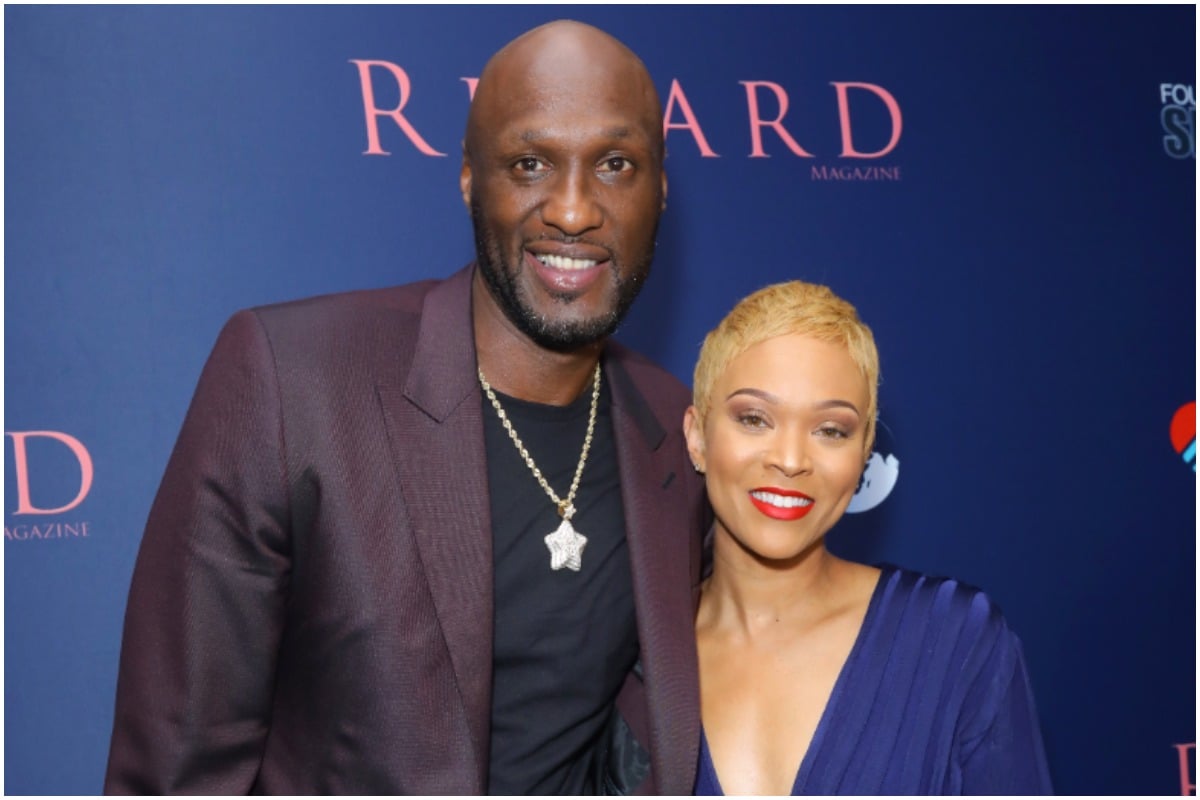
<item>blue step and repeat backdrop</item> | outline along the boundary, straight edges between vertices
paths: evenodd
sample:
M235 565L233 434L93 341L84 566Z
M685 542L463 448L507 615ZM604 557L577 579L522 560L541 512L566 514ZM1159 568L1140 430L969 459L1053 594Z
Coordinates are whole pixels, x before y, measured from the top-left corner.
M446 275L472 258L472 231L457 188L460 142L471 86L490 53L524 29L564 15L598 24L643 56L664 101L670 193L653 276L619 335L688 382L702 336L738 298L768 283L797 277L826 283L855 303L876 333L882 351L881 432L866 487L830 540L840 554L955 576L984 588L1000 604L1025 645L1057 790L1072 794L1186 794L1196 792L1196 340L1195 7L1160 7L56 7L8 6L5 10L4 787L9 794L97 794L106 762L124 603L143 524L203 362L224 319L244 306Z

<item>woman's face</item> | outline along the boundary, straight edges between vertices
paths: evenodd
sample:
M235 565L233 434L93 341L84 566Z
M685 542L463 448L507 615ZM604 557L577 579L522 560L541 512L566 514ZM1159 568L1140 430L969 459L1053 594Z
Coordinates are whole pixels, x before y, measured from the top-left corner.
M843 514L855 492L865 464L866 409L870 398L866 380L844 346L792 333L760 342L737 357L713 384L708 413L702 427L691 408L685 417L684 426L692 459L705 471L707 490L717 518L716 535L736 542L742 549L762 559L773 561L793 559L810 551Z

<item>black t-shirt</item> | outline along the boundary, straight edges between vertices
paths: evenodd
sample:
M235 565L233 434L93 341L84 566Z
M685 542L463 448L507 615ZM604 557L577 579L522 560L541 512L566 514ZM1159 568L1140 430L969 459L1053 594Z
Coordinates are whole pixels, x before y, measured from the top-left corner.
M489 794L595 794L593 755L616 695L638 655L636 623L608 388L603 383L592 445L574 501L573 527L587 538L580 571L552 570L545 538L562 522L555 505L530 471L485 395L483 402L493 536L495 607L493 692ZM560 499L565 499L578 464L586 432L592 393L590 385L575 402L565 408L531 403L498 394L501 405L538 468Z

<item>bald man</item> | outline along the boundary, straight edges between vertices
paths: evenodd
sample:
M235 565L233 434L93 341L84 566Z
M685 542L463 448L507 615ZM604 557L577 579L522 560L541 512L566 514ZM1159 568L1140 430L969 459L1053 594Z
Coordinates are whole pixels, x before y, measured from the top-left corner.
M496 53L481 74L464 137L460 188L474 225L477 260L447 279L242 310L224 326L200 380L147 523L129 594L106 793L504 794L691 793L700 736L693 620L701 538L710 515L678 429L690 393L668 373L609 339L649 275L666 188L660 100L643 64L623 44L591 26L563 21L529 31Z

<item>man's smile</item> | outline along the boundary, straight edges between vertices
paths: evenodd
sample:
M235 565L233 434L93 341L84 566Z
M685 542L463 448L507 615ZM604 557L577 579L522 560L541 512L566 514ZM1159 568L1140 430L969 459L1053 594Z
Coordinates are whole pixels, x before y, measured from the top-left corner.
M583 259L547 254L545 255L536 255L535 257L544 264L553 268L561 270L575 271L587 269L595 266L598 262L592 259Z
M605 272L604 267L612 262L607 259L586 258L550 253L535 253L526 250L526 263L531 266L541 283L553 294L577 294L590 288Z

